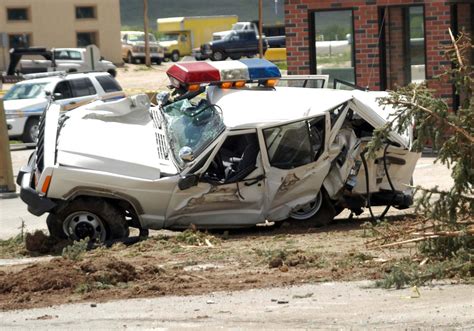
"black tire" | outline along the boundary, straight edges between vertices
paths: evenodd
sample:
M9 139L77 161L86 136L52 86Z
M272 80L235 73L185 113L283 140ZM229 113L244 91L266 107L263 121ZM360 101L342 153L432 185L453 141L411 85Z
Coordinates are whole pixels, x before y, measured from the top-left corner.
M233 55L235 56L231 56L229 57L233 60L238 60L242 57L239 55Z
M36 142L37 136L38 136L39 122L39 118L37 117L30 117L25 125L24 131L22 137L22 141L25 143L29 143Z
M126 62L130 64L134 64L135 62L135 58L133 57L131 52L130 51L127 55L127 60Z
M69 202L59 208L54 214L50 214L47 219L47 223L51 236L60 239L69 238L73 240L79 240L87 237L97 241L125 238L129 236L129 228L124 214L117 208L113 205L100 198L89 197L85 198L79 198Z
M179 61L180 57L180 55L179 51L173 51L171 55L171 59L174 63L175 62Z
M211 56L211 60L216 61L222 61L226 59L227 57L227 55L222 51L214 51Z
M256 56L253 54L249 54L248 53L247 58L252 58Z
M107 71L111 76L115 78L117 75L117 71L113 69L111 69Z
M321 204L319 208L315 214L311 216L306 219L299 219L297 220L293 219L293 222L297 222L306 225L320 227L328 225L334 218L336 215L336 211L333 205L326 192L322 188L320 192L321 196Z
M158 65L161 65L162 61L162 60L158 58L158 60L157 58L154 62Z

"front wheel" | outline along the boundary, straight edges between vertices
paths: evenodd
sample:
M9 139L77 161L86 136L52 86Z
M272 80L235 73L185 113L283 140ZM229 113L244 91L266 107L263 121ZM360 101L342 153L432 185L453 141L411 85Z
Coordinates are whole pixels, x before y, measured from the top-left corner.
M178 51L173 51L171 55L171 59L174 63L175 62L179 61L180 57L180 55Z
M226 59L227 57L224 52L218 51L216 51L212 53L211 60L216 61L222 61Z
M129 229L124 215L116 207L102 199L90 197L91 198L79 198L70 202L63 206L54 214L50 214L47 219L47 223L51 236L60 239L68 238L74 240L80 240L88 237L91 240L101 242L112 239L118 239L128 237L129 233Z
M327 225L333 220L336 215L335 209L331 201L325 192L322 189L318 194L315 199L302 206L295 210L290 213L290 218L291 218L299 222L309 223L310 224L318 227Z
M127 63L132 64L136 63L135 62L135 58L133 57L131 52L129 52L127 56Z
M114 69L109 69L107 72L113 77L115 78L117 75L117 71Z

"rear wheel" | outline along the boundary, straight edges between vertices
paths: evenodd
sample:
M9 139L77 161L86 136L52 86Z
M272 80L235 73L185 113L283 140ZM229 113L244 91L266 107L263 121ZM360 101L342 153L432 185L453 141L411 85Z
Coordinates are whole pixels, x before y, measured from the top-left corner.
M51 236L61 239L69 238L73 240L80 240L88 237L92 240L102 242L106 240L124 238L129 236L129 229L124 215L116 207L102 199L89 197L91 198L81 198L74 200L59 208L57 212L48 216L47 223Z
M25 143L29 143L36 142L38 136L39 128L39 118L37 117L30 117L27 122L23 133L22 141Z
M229 57L233 60L238 60L242 57L239 55L233 55L235 56L231 56Z

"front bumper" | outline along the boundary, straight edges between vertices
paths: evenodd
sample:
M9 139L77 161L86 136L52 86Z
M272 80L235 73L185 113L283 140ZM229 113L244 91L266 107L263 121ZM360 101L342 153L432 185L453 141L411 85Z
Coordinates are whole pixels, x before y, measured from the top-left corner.
M50 199L45 197L40 196L36 190L31 187L33 170L32 166L30 164L22 167L19 172L17 178L17 184L21 186L20 193L20 197L28 206L28 211L36 216L40 216L54 208L57 204Z
M165 54L163 53L150 53L150 58L153 59L158 59L163 60L165 56ZM141 59L145 59L145 53L139 52L132 52L132 56L135 58Z

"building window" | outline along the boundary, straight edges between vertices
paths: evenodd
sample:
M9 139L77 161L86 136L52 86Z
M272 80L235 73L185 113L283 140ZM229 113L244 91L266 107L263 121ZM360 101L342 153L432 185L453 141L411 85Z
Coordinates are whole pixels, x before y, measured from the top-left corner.
M29 34L23 33L25 34L11 34L8 36L9 40L9 48L26 48L31 46L31 38L30 34Z
M7 8L7 20L10 21L28 21L29 19L29 12L28 8Z
M77 6L75 16L76 14L76 19L95 19L96 17L96 7L94 6Z
M95 32L78 32L77 35L77 46L80 47L85 47L92 44L98 46L97 33Z
M409 50L410 80L414 83L419 83L424 81L426 77L425 74L425 49L424 26L424 11L422 6L414 6L408 8L407 12L408 16L408 26L409 26L407 39L409 40Z
M335 78L346 81L355 84L354 50L353 10L335 10L333 11L318 11L313 13L314 24L315 60L317 74L329 74L331 81Z

